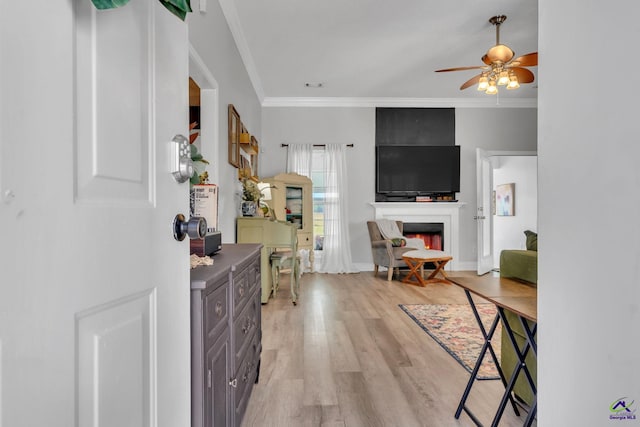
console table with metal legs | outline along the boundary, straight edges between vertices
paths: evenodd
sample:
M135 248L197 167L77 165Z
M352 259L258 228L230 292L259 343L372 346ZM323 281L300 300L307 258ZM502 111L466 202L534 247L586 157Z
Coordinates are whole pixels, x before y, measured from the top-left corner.
M512 279L488 276L479 277L449 277L449 281L463 288L484 339L484 343L455 414L457 420L464 410L477 426L483 425L466 405L467 398L476 379L479 368L488 350L498 370L502 383L506 388L491 425L497 427L507 405L510 401L516 415L521 415L512 394L513 388L518 377L522 371L534 395L534 400L523 425L529 427L535 418L537 407L536 386L531 374L525 363L525 357L531 351L535 358L537 354L536 336L537 328L537 293L536 288L527 283ZM508 380L505 376L491 344L498 322L502 322L503 327L516 354L518 363ZM485 299L496 306L497 312L487 332L477 311L472 294ZM506 309L517 315L519 325L525 333L525 342L521 347L516 340L511 323L505 314Z

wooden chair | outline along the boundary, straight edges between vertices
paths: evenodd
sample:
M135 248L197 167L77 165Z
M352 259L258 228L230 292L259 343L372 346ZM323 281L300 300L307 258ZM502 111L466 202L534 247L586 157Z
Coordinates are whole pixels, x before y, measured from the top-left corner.
M415 250L415 248L405 247L394 247L391 241L384 239L381 234L376 221L367 221L367 225L371 242L371 247L374 265L374 275L378 275L379 265L388 268L387 280L391 282L394 271L399 275L399 267L405 267L407 266L401 255L410 250ZM403 225L401 221L396 221L401 234L403 229Z
M297 251L275 251L270 255L271 271L274 297L275 297L279 286L280 278L280 273L284 270L290 270L291 276L291 283L290 281L292 301L294 305L296 305L299 294L300 266L301 258L297 253Z

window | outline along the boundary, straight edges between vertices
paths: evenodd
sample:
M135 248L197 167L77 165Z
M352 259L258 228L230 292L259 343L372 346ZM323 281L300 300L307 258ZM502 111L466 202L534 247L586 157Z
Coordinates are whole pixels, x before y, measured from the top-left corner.
M314 247L314 251L322 251L324 242L325 228L326 187L325 185L326 159L325 150L314 148L312 156L312 170L311 177L313 184L312 192L313 194L313 225Z

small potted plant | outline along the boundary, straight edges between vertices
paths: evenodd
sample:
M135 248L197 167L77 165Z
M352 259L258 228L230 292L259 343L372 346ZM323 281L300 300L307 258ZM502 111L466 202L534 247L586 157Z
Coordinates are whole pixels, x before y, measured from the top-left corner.
M243 189L242 194L242 216L256 216L257 210L261 196L261 193L256 183L250 179L246 178L242 180L242 185Z

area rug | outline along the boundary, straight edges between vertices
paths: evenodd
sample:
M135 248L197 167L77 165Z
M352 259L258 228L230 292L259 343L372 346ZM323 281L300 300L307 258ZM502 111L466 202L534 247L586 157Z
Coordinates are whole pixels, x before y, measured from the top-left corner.
M401 304L400 308L406 312L413 320L463 366L471 374L484 342L483 338L470 306L466 304ZM477 379L499 379L499 374L488 350L478 373ZM492 304L476 304L479 313L487 332L496 314L496 307ZM492 346L499 360L500 356L501 326L499 324L492 340Z

